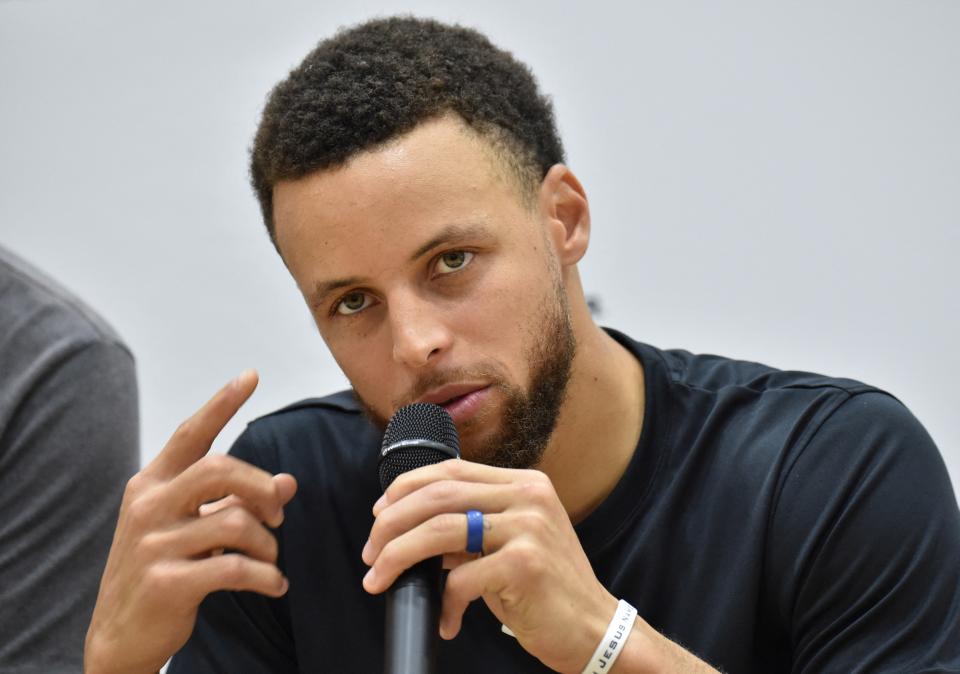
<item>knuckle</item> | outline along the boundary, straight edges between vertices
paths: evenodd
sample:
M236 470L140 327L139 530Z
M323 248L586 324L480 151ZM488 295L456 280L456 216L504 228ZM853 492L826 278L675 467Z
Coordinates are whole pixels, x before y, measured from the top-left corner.
M198 468L200 476L200 482L205 485L204 489L213 490L209 493L219 496L226 496L231 491L229 487L232 480L233 465L229 458L223 455L215 454L209 454L198 461Z
M514 514L517 523L522 530L529 531L538 531L544 528L548 523L542 512L538 510L529 509L518 512Z
M536 493L538 489L537 483L532 481L518 482L516 486L524 502L535 502L537 498L537 494Z
M385 491L387 498L392 502L400 498L407 491L406 486L412 478L406 473L404 473L395 478Z
M136 546L137 554L143 559L156 559L166 549L167 545L166 537L162 534L157 532L151 532L146 534L136 542Z
M139 494L131 500L126 511L127 518L131 526L135 529L141 529L146 528L151 521L156 508L155 499L145 494Z
M457 569L453 569L447 576L444 588L444 601L451 600L457 602L465 590L465 584L464 580L465 576L461 573L457 573Z
M243 584L246 577L246 566L243 558L238 554L233 553L221 555L221 580L228 586L235 588Z
M279 553L279 545L276 539L273 535L267 535L265 545L266 546L265 555L267 560L273 563L277 561Z
M442 513L431 518L426 524L432 532L441 535L453 532L460 532L465 531L462 515L453 513Z
M458 460L442 461L442 465L446 473L451 479L458 480L462 480L466 478L469 471L469 467L467 462Z
M385 545L377 559L377 564L386 569L392 569L398 564L399 554L399 550L394 540Z
M225 510L220 526L224 529L230 538L234 540L241 538L246 534L250 527L251 521L251 517L247 511L239 507L232 507Z
M546 476L538 471L530 471L527 480L521 483L520 487L526 499L533 503L542 505L552 502L555 497L555 492L552 484Z
M431 501L443 504L451 501L455 499L460 490L459 486L455 482L448 480L443 480L432 483L427 487L428 495Z
M144 580L149 592L153 593L160 597L170 597L172 593L177 591L177 587L181 585L179 577L175 570L168 565L164 564L157 564L149 567L144 574Z
M173 437L177 442L189 442L195 438L196 430L195 424L191 419L187 419L179 424L174 432Z
M534 575L538 574L544 570L544 562L542 553L534 544L519 541L509 549L509 554L512 563L519 572Z
M144 490L146 486L146 481L142 474L138 472L127 480L124 491L124 500L127 501L131 500Z
M371 539L382 536L390 536L399 528L398 515L395 511L388 509L380 513L377 517L371 531Z
M281 571L275 567L269 575L269 579L266 584L267 589L274 591L279 591L283 585L284 577Z
M220 454L209 454L204 457L201 460L204 465L204 469L218 474L229 473L233 467L233 463L228 456Z
M531 481L541 484L543 486L549 488L552 492L553 486L549 477L542 471L534 469L528 471Z

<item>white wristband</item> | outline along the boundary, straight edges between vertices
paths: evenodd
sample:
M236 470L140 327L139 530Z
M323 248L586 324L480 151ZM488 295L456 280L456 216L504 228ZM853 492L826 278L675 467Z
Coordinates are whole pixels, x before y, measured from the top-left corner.
M608 627L606 632L581 674L600 674L608 671L617 658L630 634L637 615L636 609L627 602L621 599L618 604L616 612Z

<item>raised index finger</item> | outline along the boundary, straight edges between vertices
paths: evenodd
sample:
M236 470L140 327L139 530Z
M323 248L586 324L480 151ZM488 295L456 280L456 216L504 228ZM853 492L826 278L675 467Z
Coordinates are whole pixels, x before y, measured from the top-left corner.
M253 392L258 382L258 374L253 370L245 370L220 390L199 410L179 426L163 449L143 471L163 479L171 479L207 454L215 438Z

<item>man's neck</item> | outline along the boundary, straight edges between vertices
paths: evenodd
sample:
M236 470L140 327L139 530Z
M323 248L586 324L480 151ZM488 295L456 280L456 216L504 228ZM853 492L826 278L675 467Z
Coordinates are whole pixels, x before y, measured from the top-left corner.
M577 348L566 396L550 443L539 468L549 476L572 521L576 523L585 518L610 494L629 464L638 443L643 422L645 405L643 368L635 356L587 318L589 323L576 332Z

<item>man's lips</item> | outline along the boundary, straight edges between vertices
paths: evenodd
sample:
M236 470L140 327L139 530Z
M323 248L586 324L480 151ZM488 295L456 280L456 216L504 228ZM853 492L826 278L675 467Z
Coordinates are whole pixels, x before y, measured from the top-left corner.
M469 419L483 406L492 390L491 384L481 382L469 382L467 383L449 384L430 390L427 394L420 398L418 402L426 402L441 405L450 415L456 425Z
M442 406L476 391L487 388L490 384L477 382L467 383L448 384L430 390L416 402L424 402L436 404Z

